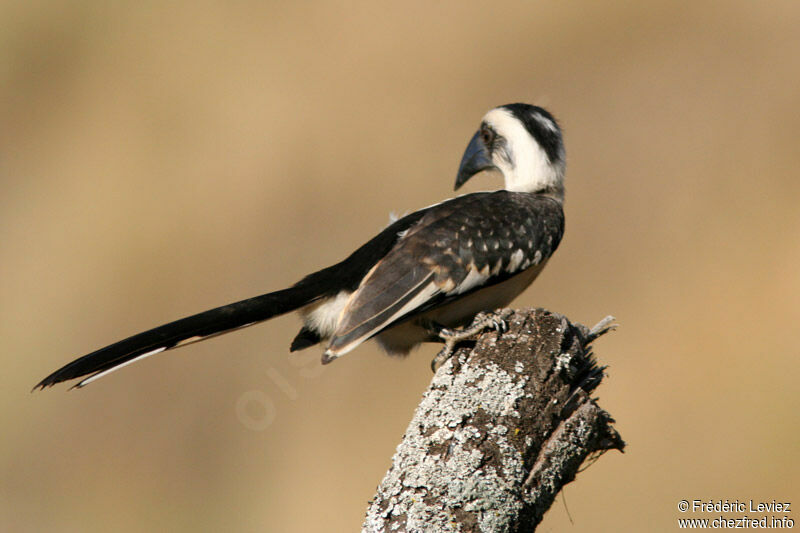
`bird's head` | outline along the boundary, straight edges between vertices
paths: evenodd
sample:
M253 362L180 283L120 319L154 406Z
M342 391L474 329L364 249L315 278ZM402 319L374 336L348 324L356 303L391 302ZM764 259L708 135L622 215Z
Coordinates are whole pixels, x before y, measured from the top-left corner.
M517 192L544 192L562 198L564 193L565 153L561 131L554 117L543 108L527 104L515 103L494 108L484 116L480 127L471 140L462 158L455 184L456 190L479 171L494 170L502 172L505 182L505 189Z

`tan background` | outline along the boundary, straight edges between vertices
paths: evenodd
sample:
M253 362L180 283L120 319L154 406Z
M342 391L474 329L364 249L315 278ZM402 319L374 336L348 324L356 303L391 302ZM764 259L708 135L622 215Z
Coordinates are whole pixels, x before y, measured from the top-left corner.
M776 499L800 506L798 396L800 313L800 149L800 2L649 2L401 3L392 8L365 1L346 10L335 3L241 2L40 2L7 2L0 7L0 265L0 531L354 531L429 379L430 344L403 362L384 357L370 344L320 371L317 350L290 357L287 347L299 323L293 316L139 363L76 393L62 387L31 395L31 385L70 359L127 335L200 310L285 286L300 276L338 260L385 225L390 212L402 213L449 198L459 157L484 112L495 105L522 100L548 106L564 125L568 159L567 236L545 272L517 304L545 306L589 325L612 313L623 326L596 346L611 375L597 393L630 446L625 454L609 453L580 475L549 513L540 531L674 531L679 499ZM498 187L490 178L478 178L468 190Z

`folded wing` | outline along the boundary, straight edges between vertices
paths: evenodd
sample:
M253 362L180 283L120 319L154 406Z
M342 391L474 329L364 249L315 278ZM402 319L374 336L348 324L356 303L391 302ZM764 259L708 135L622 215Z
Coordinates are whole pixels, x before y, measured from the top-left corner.
M323 360L327 362L351 350L366 340L409 317L443 305L471 292L503 282L547 260L557 247L563 233L563 214L560 203L544 196L502 191L488 193L478 193L462 196L432 207L367 274L343 311L339 324Z

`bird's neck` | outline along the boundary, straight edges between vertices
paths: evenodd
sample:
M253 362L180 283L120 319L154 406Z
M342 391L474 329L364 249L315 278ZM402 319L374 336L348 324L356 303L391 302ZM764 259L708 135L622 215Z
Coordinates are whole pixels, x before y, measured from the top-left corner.
M550 196L563 202L565 193L563 177L556 169L550 168L548 172L532 174L533 177L523 176L516 172L512 172L504 173L505 189L514 192L521 192L541 195Z

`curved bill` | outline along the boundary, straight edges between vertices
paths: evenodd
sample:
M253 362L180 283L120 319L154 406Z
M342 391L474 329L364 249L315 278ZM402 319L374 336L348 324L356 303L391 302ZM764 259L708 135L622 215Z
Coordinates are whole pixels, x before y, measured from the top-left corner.
M457 175L454 189L456 190L477 173L482 171L496 168L492 162L489 154L480 136L480 130L473 136L462 158Z

